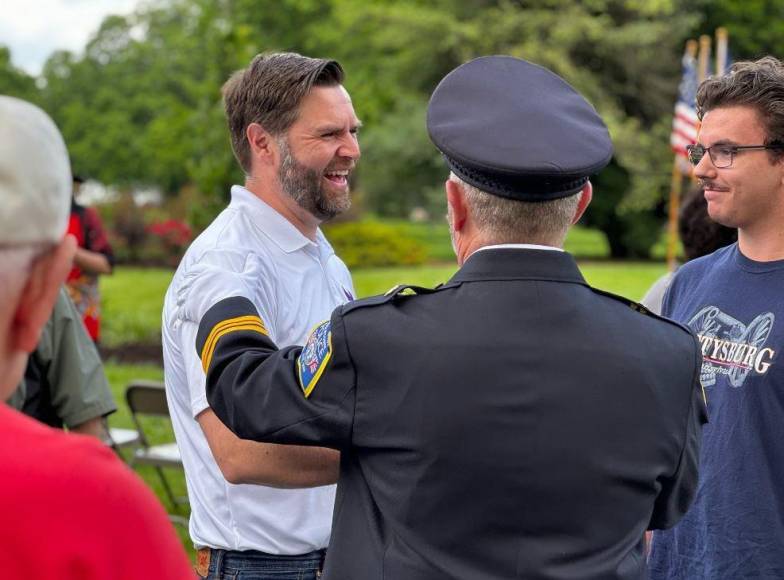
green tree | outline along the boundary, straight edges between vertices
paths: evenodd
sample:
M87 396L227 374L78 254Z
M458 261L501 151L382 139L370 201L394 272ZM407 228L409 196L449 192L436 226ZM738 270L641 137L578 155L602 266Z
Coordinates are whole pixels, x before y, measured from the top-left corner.
M525 58L555 70L587 96L606 120L616 145L615 176L597 178L597 199L613 199L612 205L596 203L587 218L610 235L614 255L645 255L655 236L648 224L668 187L670 155L667 141L679 71L679 59L686 33L697 25L698 0L677 11L673 0L290 0L158 0L127 16L109 16L89 41L82 56L60 51L49 59L40 80L40 99L63 129L77 169L115 186L155 185L171 196L186 188L200 192L190 219L197 224L205 223L225 201L229 185L243 178L231 154L219 89L233 71L246 65L255 54L268 50L288 50L340 59L347 71L347 85L364 126L358 186L369 209L385 215L406 215L413 206L427 206L435 216L443 212L442 182L447 172L427 137L423 116L429 96L441 78L456 65L481 55L505 53ZM9 57L0 53L0 79L9 66Z
M693 37L703 34L712 35L718 27L726 27L728 31L730 52L733 60L756 59L766 55L781 56L781 47L784 40L784 3L777 0L748 0L741 2L734 0L690 0L691 8L702 15L700 21L693 29Z
M38 102L40 98L35 82L35 79L22 70L14 66L11 60L11 54L10 49L0 44L0 94L12 96L34 102Z

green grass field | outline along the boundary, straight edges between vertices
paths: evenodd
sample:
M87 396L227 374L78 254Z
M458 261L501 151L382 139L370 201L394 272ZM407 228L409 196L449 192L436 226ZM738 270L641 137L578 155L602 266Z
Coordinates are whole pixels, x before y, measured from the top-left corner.
M118 364L111 361L106 361L104 367L113 394L118 407L118 411L109 417L110 427L135 428L125 400L125 390L128 384L137 379L154 380L163 381L163 369L153 364ZM188 516L188 507L179 506L175 507L168 501L158 475L152 467L139 466L134 469L153 490L168 512L182 516ZM160 443L174 441L174 436L170 421L164 419L153 418L145 420L143 426L152 443ZM164 472L177 498L187 496L184 476L180 470L166 468ZM175 528L189 554L193 557L194 551L185 526L176 524ZM132 450L120 450L124 457L130 457Z
M103 343L112 347L131 342L158 342L160 334L160 319L164 294L173 274L171 270L128 268L121 267L111 276L102 278L103 316ZM621 262L582 262L581 267L589 283L601 289L621 294L636 300L642 297L645 291L666 269L662 263ZM363 297L384 292L393 286L402 283L426 286L432 286L445 281L456 271L456 264L405 268L385 268L353 271L353 276L358 296Z
M404 235L413 239L424 245L427 251L428 262L436 263L451 263L455 260L446 219L439 223L413 223L407 220L393 220L384 218L383 222L399 229ZM565 243L565 249L580 258L600 259L609 257L609 246L603 233L594 229L590 229L580 226L575 226L570 230Z

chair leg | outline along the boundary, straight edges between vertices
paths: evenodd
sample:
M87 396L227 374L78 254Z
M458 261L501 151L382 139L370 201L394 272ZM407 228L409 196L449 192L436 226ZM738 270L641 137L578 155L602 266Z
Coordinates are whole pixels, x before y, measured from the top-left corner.
M155 469L158 474L160 480L166 494L174 510L178 511L179 506L179 502L174 494L164 473L162 468L159 466L155 466Z
M182 527L186 530L190 529L189 528L189 521L186 517L176 514L168 514L170 520L174 525L178 525Z

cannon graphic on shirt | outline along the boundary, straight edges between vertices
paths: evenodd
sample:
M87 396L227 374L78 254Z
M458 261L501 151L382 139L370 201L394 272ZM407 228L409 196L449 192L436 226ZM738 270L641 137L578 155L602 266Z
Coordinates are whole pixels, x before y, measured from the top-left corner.
M763 347L770 334L776 317L770 312L758 315L748 326L714 306L708 306L700 310L687 324L696 331L700 340L703 357L703 365L701 371L701 381L704 387L715 385L717 375L722 374L727 376L730 385L737 388L742 386L747 376L753 371L763 375L767 370L774 353L772 349Z

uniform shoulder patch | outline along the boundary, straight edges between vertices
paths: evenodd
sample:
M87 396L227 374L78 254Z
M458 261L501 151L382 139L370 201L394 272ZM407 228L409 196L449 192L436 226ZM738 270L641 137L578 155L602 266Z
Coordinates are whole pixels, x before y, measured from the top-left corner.
M620 295L616 294L590 286L591 290L595 293L608 297L623 303L631 308L631 309L646 315L655 315L643 305Z
M441 289L433 289L409 285L397 285L385 293L353 301L340 307L340 313L346 314L354 310L366 307L382 305L392 302L396 297L403 296L410 296L434 293Z
M331 322L328 320L321 323L312 331L297 360L297 371L299 382L305 397L309 397L322 375L332 355L332 343Z

